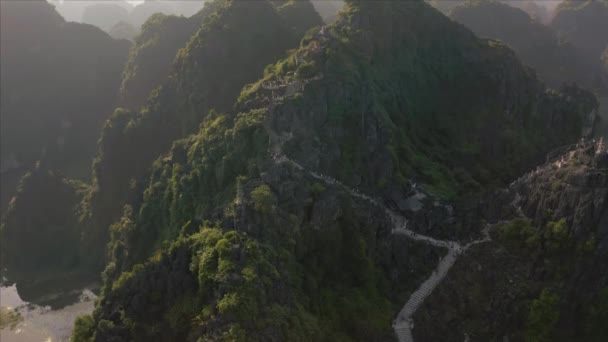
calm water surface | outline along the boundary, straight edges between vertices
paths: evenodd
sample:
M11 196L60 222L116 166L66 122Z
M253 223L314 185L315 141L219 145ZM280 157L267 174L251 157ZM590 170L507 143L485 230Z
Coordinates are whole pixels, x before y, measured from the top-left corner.
M66 306L54 310L49 306L44 307L25 302L19 296L16 285L0 287L0 308L2 316L2 328L0 332L0 341L5 342L52 342L69 341L75 318L93 311L96 295L91 291L87 289L82 290L76 300Z

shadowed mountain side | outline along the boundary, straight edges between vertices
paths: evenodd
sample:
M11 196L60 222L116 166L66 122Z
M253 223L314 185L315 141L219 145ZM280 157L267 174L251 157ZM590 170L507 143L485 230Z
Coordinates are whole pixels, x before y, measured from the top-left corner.
M98 132L116 104L121 75L127 56L130 43L124 40L114 40L101 30L89 25L66 22L49 4L43 1L2 1L1 22L0 71L2 75L0 88L1 152L0 156L2 185L2 212L6 208L6 204L22 174L39 159L45 159L50 167L61 170L70 176L86 179L90 173L90 165L96 149Z

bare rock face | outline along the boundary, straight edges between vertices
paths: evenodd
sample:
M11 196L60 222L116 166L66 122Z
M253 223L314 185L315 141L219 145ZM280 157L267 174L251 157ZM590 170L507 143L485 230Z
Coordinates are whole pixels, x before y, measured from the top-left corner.
M492 224L493 242L470 250L451 271L447 281L439 286L416 317L415 339L422 340L459 341L464 335L473 340L535 340L546 337L553 341L567 341L577 338L590 341L601 340L605 335L601 313L606 307L606 288L608 281L608 157L604 141L590 141L573 145L550 154L547 163L513 182L508 189L495 193L485 202L486 206L481 211ZM547 305L542 313L537 310L540 305ZM538 316L546 319L541 325L537 320Z
M595 143L582 143L571 150L551 159L548 164L526 175L515 182L510 189L517 199L513 204L520 208L526 217L530 218L534 224L542 226L551 221L555 221L565 218L570 232L574 237L587 237L599 229L597 237L599 245L602 249L608 248L608 170L606 162L608 156L603 141Z

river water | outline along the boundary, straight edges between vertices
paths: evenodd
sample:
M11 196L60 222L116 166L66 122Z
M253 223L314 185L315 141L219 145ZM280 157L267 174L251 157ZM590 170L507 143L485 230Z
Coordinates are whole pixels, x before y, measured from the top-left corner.
M20 298L15 285L0 287L0 308L2 316L2 323L0 333L0 341L5 342L54 342L69 341L75 319L79 316L93 311L96 295L88 289L84 289L76 301L62 308L54 309L49 306L44 307L25 302Z

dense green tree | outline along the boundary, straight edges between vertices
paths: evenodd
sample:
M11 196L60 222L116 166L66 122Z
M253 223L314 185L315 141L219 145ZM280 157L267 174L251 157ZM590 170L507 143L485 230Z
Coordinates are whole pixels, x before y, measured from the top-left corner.
M553 335L556 325L559 319L559 311L557 307L559 301L559 297L548 289L544 289L537 300L532 301L528 317L526 341L533 342L548 342L554 340Z

